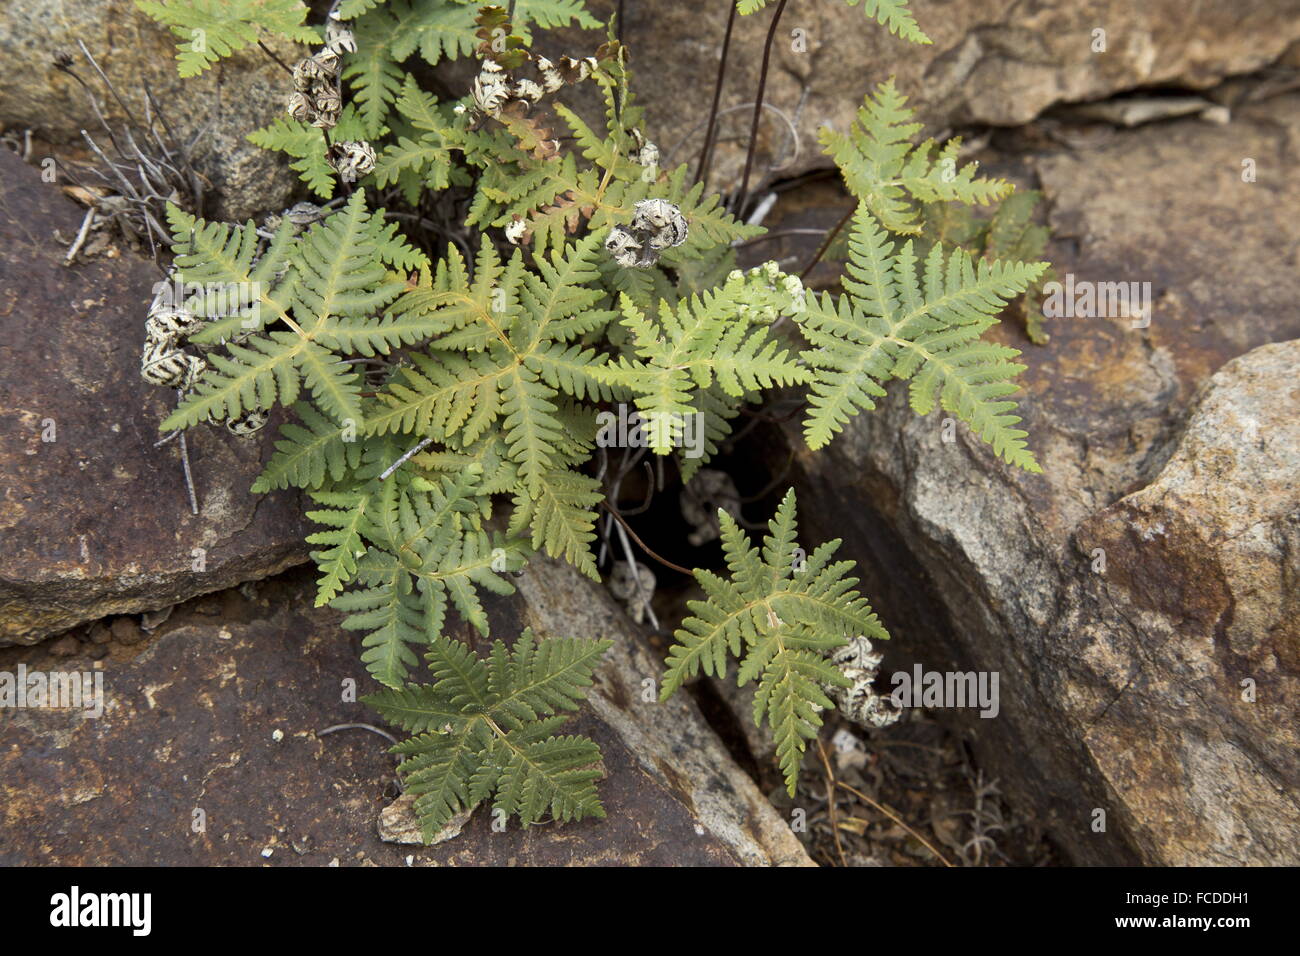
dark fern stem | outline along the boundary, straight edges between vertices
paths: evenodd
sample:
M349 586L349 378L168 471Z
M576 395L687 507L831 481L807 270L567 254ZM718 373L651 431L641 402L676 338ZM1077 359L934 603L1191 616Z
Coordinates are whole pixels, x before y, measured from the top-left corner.
M824 240L800 274L800 280L806 279L811 271L826 252L838 234L849 221L856 210L856 207L850 207L839 221L827 234Z
M758 87L756 95L746 160L740 188L735 200L734 209L736 217L743 220L745 206L748 196L748 185L757 144L758 129L762 111L771 51L779 21L785 8L787 0L780 0L772 18L766 39Z
M721 92L724 85L730 43L737 11L736 3L732 0L727 0L729 12L717 74L712 102L704 142L694 180L703 183L706 190L709 171L711 164Z

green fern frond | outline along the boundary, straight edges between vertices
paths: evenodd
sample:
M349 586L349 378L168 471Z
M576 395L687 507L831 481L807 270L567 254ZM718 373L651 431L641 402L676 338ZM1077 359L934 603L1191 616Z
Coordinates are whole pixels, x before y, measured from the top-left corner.
M372 433L403 432L463 444L473 443L500 419L507 455L518 468L519 482L531 499L542 495L544 475L555 467L565 432L556 414L564 394L580 399L612 395L595 372L601 367L594 352L571 344L574 338L600 330L615 314L597 307L604 293L590 284L600 275L595 266L599 238L593 235L533 258L533 269L525 270L519 252L504 266L485 237L472 279L460 254L454 251L396 303L395 310L406 318L416 317L436 331L432 349L412 355L412 363L377 396L381 406L371 413L368 427Z
M451 182L453 167L450 148L443 134L449 126L438 110L436 99L419 88L414 78L407 74L395 107L401 119L410 124L412 135L400 135L385 147L377 158L375 173L377 183L382 188L391 183L402 182L406 188L408 201L416 206L421 190L445 190Z
M391 52L391 47L399 32L400 24L387 10L379 9L368 13L355 24L356 51L345 56L341 77L349 87L363 127L363 135L358 139L375 140L382 135L385 127L390 125L389 114L403 84L404 73Z
M599 747L587 738L553 734L586 697L600 660L611 640L537 639L526 629L510 649L496 640L486 660L477 657L462 643L442 636L433 639L426 658L436 682L381 691L364 699L388 721L415 735L392 750L406 758L398 768L408 790L416 795L415 808L426 841L430 841L458 812L473 809L495 791L494 809L507 816L517 816L524 827L539 823L546 814L563 821L605 816L594 784L601 776Z
M827 656L857 635L888 640L888 635L864 598L852 589L858 579L846 576L853 566L851 561L830 562L841 541L825 542L804 559L796 549L796 505L794 491L788 491L772 520L761 550L751 545L733 517L719 510L724 553L730 575L729 579L701 569L694 573L708 600L687 602L692 615L684 621L669 652L660 699L667 699L690 677L702 672L720 678L726 675L728 653L740 659L739 685L758 680L754 718L760 727L766 718L775 736L778 761L792 797L803 752L823 722L819 712L834 705L822 687L850 684Z
M734 273L722 289L685 299L675 311L665 303L660 308L657 323L647 319L625 294L621 299L625 327L631 331L636 358L621 356L618 361L590 369L590 374L606 384L626 388L636 396L636 404L647 419L651 449L664 455L679 443L686 417L694 412L694 392L717 384L725 394L738 398L762 388L811 381L812 374L769 337L768 325L780 315L793 316L802 308L802 289L792 296L779 273Z
M287 421L281 427L281 438L275 445L276 450L250 490L256 494L291 487L319 490L327 481L338 482L356 470L360 462L361 447L354 424L339 423L321 414L309 402L297 402L292 410L302 423Z
M959 139L950 140L940 149L932 139L912 147L911 140L922 129L891 79L879 85L873 98L869 94L846 135L824 127L818 137L840 170L849 189L889 231L898 233L919 234L920 203L943 201L988 204L1011 193L1013 187L1005 181L976 178L977 162L958 167Z
M810 298L801 331L815 348L803 356L817 371L809 395L811 410L805 422L805 436L810 448L823 447L857 411L873 409L889 379L911 379L911 405L918 414L927 414L936 402L967 423L1008 462L1035 473L1041 470L1024 441L1026 433L1014 427L1021 419L1010 413L1016 405L1004 398L1018 388L1012 380L1025 368L1010 361L1020 354L1010 347L979 341L1008 300L1026 290L1043 272L1047 263L973 262L968 253L934 245L919 277L911 240L896 248L862 203L853 220L844 296Z
M222 58L230 56L256 42L261 30L297 42L309 44L320 42L317 32L303 23L308 13L308 6L300 0L136 0L136 7L153 19L167 26L181 41L177 45L178 70L181 77L196 76Z
M511 9L511 22L514 32L531 46L532 36L529 27L534 24L544 29L562 28L572 24L584 29L599 29L603 24L585 10L583 0L515 0Z
M394 58L399 61L405 60L418 50L422 58L430 65L436 65L443 60L469 55L477 44L476 29L477 4L453 0L438 3L409 1L390 5L398 21L398 27L393 37L390 49Z
M362 537L373 493L368 491L350 491L346 492L313 492L311 496L323 509L306 512L306 516L315 523L327 526L330 530L313 533L306 538L307 543L315 545L330 545L328 549L310 553L320 572L315 606L320 607L328 604L357 573L357 560L365 555L367 549Z
M594 530L597 519L595 508L604 498L599 481L567 467L556 467L542 473L538 480L539 492L534 498L522 490L514 496L514 507L509 531L513 536L531 528L531 545L536 551L544 549L548 555L563 559L594 580L601 580L590 545L596 538Z
M162 429L186 428L208 419L234 418L246 410L271 408L275 403L293 404L304 385L309 388L319 408L342 424L362 425L360 376L332 350L342 347L383 352L410 339L412 333L405 327L372 317L396 296L402 285L385 270L363 191L357 191L345 206L291 241L282 227L277 239L286 274L277 282L254 280L266 271L262 263L250 271L248 249L256 247L254 226L213 228L179 214L171 216L178 251L192 257L197 242L223 250L215 265L192 267L178 257L179 279L188 283L196 274L221 274L225 279L251 283L246 298L260 306L259 325L280 321L291 330L251 334L240 344L228 342L225 355L209 353L209 369L189 396L162 425Z
M480 587L501 595L515 592L503 575L523 567L524 553L516 540L496 537L481 529L481 517L491 508L480 486L481 469L471 466L460 474L431 482L412 477L405 485L399 478L368 481L359 491L371 494L355 529L372 547L350 567L343 568L357 587L332 598L331 607L347 612L343 627L365 631L363 660L375 678L390 687L401 687L416 659L410 645L427 645L443 631L449 605L485 636L488 632L488 619L477 594ZM347 519L336 516L326 522L338 530ZM322 564L322 572L330 576L335 566ZM332 537L321 542L338 544Z

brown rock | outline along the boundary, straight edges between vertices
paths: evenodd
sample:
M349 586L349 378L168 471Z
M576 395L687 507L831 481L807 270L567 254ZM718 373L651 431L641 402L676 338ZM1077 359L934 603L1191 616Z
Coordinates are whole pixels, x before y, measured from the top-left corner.
M401 866L409 855L420 864L808 865L808 858L784 821L735 764L683 694L664 704L642 699L642 680L657 678L663 668L603 590L567 567L539 559L520 580L521 596L510 599L485 596L494 635L514 638L525 625L541 632L612 638L615 642L598 672L590 700L566 725L566 732L588 734L601 745L606 776L599 784L607 819L494 832L486 807L473 814L459 835L430 848L385 844L376 823L393 798L394 760L382 738L358 730L316 736L327 725L377 719L363 704L344 701L345 682L354 681L359 696L376 689L358 659L357 635L341 630L337 613L311 609L306 574L278 587L270 619L251 603L219 625L181 610L169 630L132 661L104 664L105 718L31 709L0 714L0 864L214 864L327 865L333 859ZM410 830L398 807L382 817L389 836Z
M253 496L247 491L271 449L274 424L248 440L211 426L190 431L188 445L201 514L191 515L177 443L153 447L174 394L145 384L138 373L144 318L154 284L162 278L153 264L126 254L64 268L62 258L82 219L79 209L10 152L0 150L0 307L5 333L0 340L0 473L6 477L0 500L0 643L31 643L89 620L157 608L281 570L307 557L296 499L288 495Z
M1052 151L1032 163L1051 205L1056 272L1080 282L1150 282L1154 308L1149 328L1119 316L1048 320L1051 344L1034 348L1006 321L998 334L1027 352L1022 412L1044 475L1011 472L962 427L956 444L942 441L944 412L918 419L897 388L876 412L862 414L827 450L800 453L802 517L809 533L846 539L845 552L864 568L864 585L895 639L886 645L886 672L921 662L927 669L999 672L1002 710L984 721L969 711L943 713L975 736L977 756L1018 805L1030 807L1069 855L1083 863L1250 864L1300 861L1295 680L1296 347L1263 348L1223 368L1235 357L1267 342L1300 337L1295 251L1300 242L1300 185L1292 174L1300 131L1300 97L1290 95L1242 111L1228 128L1185 119L1117 134L1108 144L1085 152ZM1222 367L1198 405L1192 402L1200 384ZM1107 810L1107 832L1092 830L1097 809ZM1246 678L1255 681L1256 703L1241 700ZM1244 159L1254 160L1256 182L1242 180ZM1101 548L1106 574L1094 573Z
M77 655L81 650L81 646L77 639L73 635L69 634L62 637L52 642L49 647L49 653L56 657L72 657Z
M111 626L111 632L114 639L119 643L126 645L132 645L137 643L143 638L143 634L137 623L131 617L118 617Z
M1078 642L1109 647L1103 676L1124 681L1092 718L1083 741L1105 777L1116 784L1145 856L1175 863L1296 862L1300 838L1300 592L1300 416L1300 340L1255 349L1225 366L1204 387L1174 454L1154 482L1084 521L1075 535L1082 555L1104 554L1105 570L1085 580L1086 597L1093 605L1118 607L1133 624L1128 634L1102 636L1102 619L1084 627ZM1151 728L1135 739L1134 727Z

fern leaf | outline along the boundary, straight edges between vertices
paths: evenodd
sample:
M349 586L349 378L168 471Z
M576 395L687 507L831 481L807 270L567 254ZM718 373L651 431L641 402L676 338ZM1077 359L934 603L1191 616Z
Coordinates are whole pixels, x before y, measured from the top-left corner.
M362 139L371 140L379 139L388 123L389 113L403 84L403 71L392 55L391 46L399 31L399 21L382 8L369 13L358 21L355 27L357 51L346 55L341 78L349 85L364 131Z
M722 289L689 298L674 311L665 303L660 306L660 323L650 322L625 294L621 299L625 327L632 332L637 359L624 355L616 362L591 368L589 374L606 384L625 388L637 395L636 404L648 420L649 443L656 453L668 453L681 438L686 416L694 413L694 390L717 385L727 396L740 397L759 388L810 381L812 374L769 337L767 325L780 314L793 315L803 304L782 287L773 287L769 274L756 271L747 275L735 271Z
M700 672L719 677L725 676L728 653L742 659L737 681L742 684L758 679L754 717L757 725L766 719L774 731L778 759L791 796L794 792L799 764L807 742L822 724L820 711L833 705L822 688L830 685L847 686L848 682L827 656L857 634L885 640L889 637L865 600L852 589L858 580L848 576L852 562L829 562L840 541L821 544L805 562L796 561L796 505L793 489L787 493L771 523L761 551L750 544L733 517L719 510L724 553L730 577L725 578L703 569L694 573L709 600L687 602L691 613L674 636L676 642L670 649L660 699L666 699L688 678Z
M933 41L921 31L907 6L907 0L845 0L851 6L857 6L861 1L865 13L887 29L893 34L911 42L919 44L929 44ZM749 15L766 7L772 0L737 0L737 10L742 15Z
M357 469L360 461L360 444L356 439L356 427L336 422L320 414L309 402L298 402L292 409L303 423L286 422L281 427L281 440L276 443L276 451L250 489L256 494L292 486L312 490L321 488L326 481L340 481Z
M228 343L226 356L211 352L208 359L211 366L191 395L162 425L164 429L188 427L210 418L232 418L249 409L270 408L277 401L292 404L306 383L321 409L342 424L362 425L360 377L331 350L344 342L371 351L411 340L407 328L369 317L393 299L401 287L382 266L380 241L365 206L365 192L358 190L344 207L291 243L285 238L282 256L294 279L277 285L274 295L253 279L249 296L273 315L261 317L264 325L277 318L293 331L273 331L249 337L243 344ZM191 255L197 237L204 236L214 246L225 237L219 269L228 279L247 272L245 251L255 239L253 226L218 228L175 217L177 247ZM179 259L181 280L189 282L195 271Z
M391 44L391 53L396 60L403 61L418 50L428 65L436 65L443 60L470 55L478 41L475 35L477 10L476 5L453 1L438 3L395 3L392 8L397 17L398 27Z
M590 688L595 668L612 641L551 639L538 641L526 629L510 650L496 640L485 662L458 642L445 637L434 638L427 655L436 683L389 689L365 698L384 718L417 735L392 749L406 758L399 768L408 790L416 795L415 809L426 840L431 840L457 812L475 807L495 791L494 807L507 816L518 816L524 827L540 822L548 811L555 819L570 820L605 815L594 784L601 775L599 747L587 738L553 734L566 719L559 712L576 710Z
M960 140L950 140L940 150L932 139L913 147L910 140L922 129L891 79L879 85L874 96L868 96L846 135L824 128L818 138L841 171L848 188L890 232L916 234L921 231L919 203L942 201L988 204L1011 193L1013 187L1005 181L976 178L977 163L971 162L959 168L957 163Z
M539 492L535 497L525 493L515 494L510 529L512 535L520 533L526 528L531 528L531 542L534 549L545 549L550 556L564 559L593 580L601 580L590 547L596 536L594 530L597 517L594 508L603 498L600 483L593 478L567 468L554 468L542 474L538 482Z
M182 41L177 44L178 71L181 77L196 76L222 58L230 56L256 42L260 29L300 43L318 43L318 33L303 23L308 11L307 5L300 0L136 0L136 6L153 19L167 26Z
M1024 367L1011 362L1016 350L979 341L980 335L997 321L997 315L1006 302L1026 289L1045 271L1046 263L973 263L968 253L934 245L925 263L922 288L910 240L897 249L861 203L853 221L844 296L811 299L801 329L815 349L803 357L817 372L808 397L811 409L804 426L809 448L823 447L858 410L871 409L890 378L911 379L911 406L921 415L931 410L937 398L942 406L970 425L1007 462L1033 472L1041 470L1024 442L1025 432L1014 427L1019 422L1005 396L1017 390L1012 380Z
M321 572L315 606L326 606L356 574L358 558L364 555L366 548L361 536L367 517L367 510L372 497L369 492L349 492L314 492L311 497L325 509L306 512L307 517L316 523L328 526L330 530L313 533L307 537L307 543L317 545L331 545L328 549L310 554Z

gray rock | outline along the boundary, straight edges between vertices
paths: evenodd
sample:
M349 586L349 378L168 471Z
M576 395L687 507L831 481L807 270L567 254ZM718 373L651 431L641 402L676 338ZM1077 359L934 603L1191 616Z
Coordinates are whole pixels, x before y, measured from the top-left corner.
M1080 863L1248 864L1300 862L1300 768L1296 764L1297 674L1295 615L1298 405L1294 377L1300 345L1255 347L1300 336L1294 249L1300 244L1300 185L1293 176L1300 123L1300 97L1291 95L1242 111L1228 128L1185 119L1115 135L1105 146L1078 153L1055 150L1032 162L1051 207L1056 272L1087 282L1149 281L1154 301L1150 326L1136 329L1129 317L1049 319L1050 344L1031 347L1008 321L996 333L1026 352L1021 411L1045 474L1012 473L962 427L955 443L944 443L943 411L918 419L899 390L820 453L800 452L802 521L817 536L842 537L894 639L885 646L887 671L919 661L929 670L997 671L1001 682L1001 714L982 721L970 711L943 712L974 737L978 759L1017 804L1032 809L1067 853ZM1106 832L1093 831L1096 810L1106 810ZM1254 681L1256 702L1242 700L1245 679ZM1256 181L1242 179L1246 158L1255 165Z
M73 55L75 70L94 91L111 123L121 121L123 112L85 62L76 42L83 41L135 115L144 117L145 83L159 102L166 117L179 136L188 140L207 124L208 129L196 148L196 166L209 180L218 203L207 211L211 218L241 220L283 207L297 179L281 156L249 144L245 136L283 113L288 74L257 48L246 50L195 77L182 80L177 71L174 34L142 13L129 0L80 0L76 4L43 0L11 0L0 12L0 56L6 67L0 74L0 124L34 129L36 135L53 143L82 145L80 130L87 130L104 147L108 143L82 89L71 77L52 66L57 51ZM267 44L287 63L304 55L293 45L270 39Z

